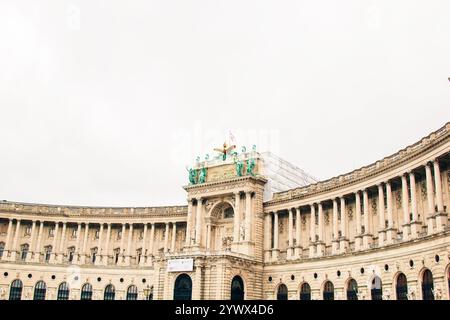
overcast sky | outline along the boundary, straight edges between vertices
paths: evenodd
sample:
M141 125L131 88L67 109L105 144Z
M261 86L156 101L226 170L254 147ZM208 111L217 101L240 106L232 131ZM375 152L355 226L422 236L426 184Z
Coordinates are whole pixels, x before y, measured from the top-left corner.
M58 204L122 206L185 205L186 194L182 187L188 182L186 167L223 143L231 129L239 146L257 144L259 151L270 150L319 179L325 179L348 172L394 153L444 125L450 118L450 0L388 0L384 1L348 0L245 1L241 0L81 1L33 1L1 0L0 5L0 200Z

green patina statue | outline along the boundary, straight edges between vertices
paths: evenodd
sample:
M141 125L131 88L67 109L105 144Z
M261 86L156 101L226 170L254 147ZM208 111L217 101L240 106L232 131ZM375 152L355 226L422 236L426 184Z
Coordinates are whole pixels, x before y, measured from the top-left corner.
M254 171L255 165L255 160L253 159L248 159L247 162L246 174L249 175L254 176L253 169Z
M242 161L238 160L236 156L234 159L234 161L236 169L236 173L239 177L243 175L243 169L244 165Z
M189 174L189 180L190 184L195 184L197 183L196 179L197 181L197 170L192 168L190 168L189 170L188 168Z
M203 167L200 171L200 173L198 183L205 183L206 181L207 172L207 168L205 167Z

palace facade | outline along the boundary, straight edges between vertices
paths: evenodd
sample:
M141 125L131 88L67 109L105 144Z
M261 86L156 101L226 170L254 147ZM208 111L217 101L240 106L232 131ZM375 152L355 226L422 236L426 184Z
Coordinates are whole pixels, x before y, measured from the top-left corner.
M450 300L450 232L448 211L450 206L450 122L445 126L414 144L373 164L328 180L318 182L299 169L272 155L244 150L240 153L224 150L223 156L211 160L197 161L190 171L189 184L184 187L187 194L187 206L126 208L87 207L0 202L0 300L72 300L211 299L350 300Z

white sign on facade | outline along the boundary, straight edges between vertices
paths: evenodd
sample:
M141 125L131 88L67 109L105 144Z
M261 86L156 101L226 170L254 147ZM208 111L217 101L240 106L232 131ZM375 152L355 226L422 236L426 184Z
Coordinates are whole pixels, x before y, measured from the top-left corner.
M168 260L168 264L167 269L168 272L189 272L193 271L193 259L174 259L172 260Z

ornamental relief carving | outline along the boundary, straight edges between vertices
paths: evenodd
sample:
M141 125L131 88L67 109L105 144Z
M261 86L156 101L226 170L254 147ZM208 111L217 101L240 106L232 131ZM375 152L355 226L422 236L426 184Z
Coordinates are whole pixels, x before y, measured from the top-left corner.
M351 207L349 208L348 209L347 213L349 221L352 221L353 219L353 208Z
M395 196L397 208L402 208L402 197L400 192L398 192L400 191L396 192Z
M424 180L420 185L421 197L423 201L425 201L427 197L426 183Z

